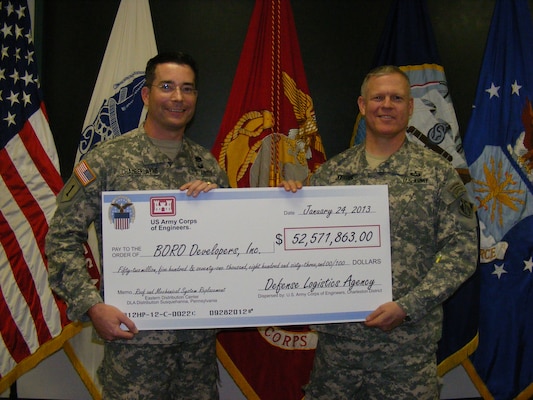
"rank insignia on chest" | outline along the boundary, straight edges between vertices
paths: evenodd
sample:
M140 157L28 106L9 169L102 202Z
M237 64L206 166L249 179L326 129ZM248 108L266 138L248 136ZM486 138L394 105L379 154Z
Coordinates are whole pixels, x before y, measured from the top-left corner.
M337 175L337 181L348 181L353 179L355 175L353 174L351 175Z
M197 156L195 156L195 161L197 168L202 169L204 168L203 163L203 159L201 157Z

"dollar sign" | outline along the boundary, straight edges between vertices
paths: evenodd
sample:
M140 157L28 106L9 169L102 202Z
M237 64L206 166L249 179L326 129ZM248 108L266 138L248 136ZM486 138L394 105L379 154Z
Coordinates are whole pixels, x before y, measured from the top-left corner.
M278 233L277 235L276 233L276 243L277 245L281 245L283 243L282 234Z

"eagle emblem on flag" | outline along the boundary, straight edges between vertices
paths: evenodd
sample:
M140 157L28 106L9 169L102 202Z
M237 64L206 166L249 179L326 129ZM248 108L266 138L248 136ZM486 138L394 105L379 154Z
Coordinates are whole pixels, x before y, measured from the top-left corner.
M243 178L247 171L251 168L250 187L265 186L275 186L281 181L281 177L305 181L310 172L314 172L318 165L314 167L310 165L315 153L324 154L324 148L318 130L313 103L310 96L297 87L295 80L287 73L283 71L282 77L284 95L290 101L298 126L285 133L274 133L264 136L264 132L272 129L275 125L275 114L268 110L246 112L238 121L233 128L224 138L219 156L219 165L226 170L232 187L238 187L237 182ZM279 171L274 179L271 169Z

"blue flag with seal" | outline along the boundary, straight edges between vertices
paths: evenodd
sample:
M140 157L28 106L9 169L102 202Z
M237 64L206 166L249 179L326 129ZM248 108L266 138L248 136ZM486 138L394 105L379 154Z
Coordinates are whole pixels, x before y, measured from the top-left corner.
M413 0L407 1L395 0L391 6L372 67L383 65L397 65L409 76L414 103L414 111L407 130L407 139L436 151L451 162L459 173L466 184L470 179L464 154L457 119L448 88L446 77L438 53L426 0ZM444 304L443 334L437 351L438 371L440 377L458 365L468 361L468 355L474 351L477 345L478 279L477 272L454 293ZM354 129L353 142L360 143L364 142L365 130L364 120L359 114Z
M384 65L397 65L408 75L411 82L411 89L414 100L414 111L410 120L407 136L410 141L416 142L434 150L450 161L459 172L467 173L467 168L457 121L446 78L437 49L426 0L414 0L406 1L396 0L392 3L373 63L372 67ZM364 141L365 131L364 121L359 114L354 129L352 140L355 144Z
M471 357L475 370L471 376L479 391L488 399L533 398L533 182L533 26L527 0L496 0L478 83L474 107L464 141L465 151L472 179L469 189L477 209L480 226L480 273L481 279L480 296L479 341L478 349Z

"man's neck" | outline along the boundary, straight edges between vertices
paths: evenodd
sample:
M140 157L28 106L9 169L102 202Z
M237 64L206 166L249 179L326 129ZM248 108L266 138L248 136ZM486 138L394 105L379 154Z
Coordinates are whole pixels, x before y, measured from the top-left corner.
M367 135L365 141L365 148L368 153L376 157L381 158L387 158L393 154L398 151L403 144L406 138L405 134L396 136L392 138L387 138L377 137L373 135Z
M160 140L169 140L182 141L184 134L184 130L178 130L180 131L165 129L159 126L156 126L148 120L146 120L144 126L145 131L149 137Z

